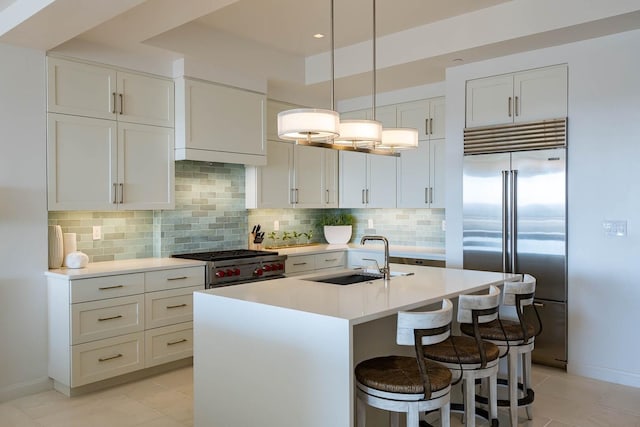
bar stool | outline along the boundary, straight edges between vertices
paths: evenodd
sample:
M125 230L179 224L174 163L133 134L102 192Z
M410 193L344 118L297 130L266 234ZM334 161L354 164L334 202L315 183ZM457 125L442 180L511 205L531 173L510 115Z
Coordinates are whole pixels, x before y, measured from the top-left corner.
M396 342L400 345L413 345L415 350L415 357L397 356L378 357L360 362L355 369L357 404L357 427L364 427L366 422L366 404L376 408L390 411L391 426L399 426L399 412L407 413L406 427L418 427L420 422L420 413L440 409L442 427L450 427L450 405L451 371L440 364L426 360L422 352L423 345L441 342L449 337L452 317L452 304L450 300L444 299L440 310L424 312L398 312Z
M497 345L500 351L501 357L508 353L508 381L499 380L501 384L507 385L509 390L509 400L498 400L498 406L509 406L511 426L515 427L518 423L518 406L524 406L529 420L533 418L532 409L532 404L534 397L531 380L531 353L534 348L534 338L542 332L542 323L534 303L536 280L532 275L524 274L520 281L504 282L502 306L507 307L514 307L518 320L502 320L480 325L479 330L480 337ZM532 306L537 317L538 327L536 328L529 322L525 322L524 311L525 306ZM475 334L473 325L469 323L460 324L461 333L473 336ZM518 373L519 367L522 371L522 384L518 380ZM524 396L519 399L518 394L519 386L523 390Z
M475 427L476 404L475 389L476 380L489 379L489 411L487 418L491 420L492 425L497 425L497 378L499 355L499 349L495 344L485 341L476 333L474 337L460 336L450 336L448 340L432 345L425 346L424 353L427 358L447 366L458 378L463 380L463 389L464 405L451 404L452 409L464 409L466 427ZM472 323L474 330L478 330L479 325L497 320L500 298L500 290L495 286L491 286L488 294L476 295L463 295L459 296L457 318L459 323Z

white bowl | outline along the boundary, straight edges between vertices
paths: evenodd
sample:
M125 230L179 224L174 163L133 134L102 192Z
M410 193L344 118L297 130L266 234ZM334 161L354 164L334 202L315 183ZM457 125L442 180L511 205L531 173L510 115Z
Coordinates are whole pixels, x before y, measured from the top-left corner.
M352 232L352 225L343 225L341 226L324 226L324 236L329 244L345 244L349 242L351 238Z

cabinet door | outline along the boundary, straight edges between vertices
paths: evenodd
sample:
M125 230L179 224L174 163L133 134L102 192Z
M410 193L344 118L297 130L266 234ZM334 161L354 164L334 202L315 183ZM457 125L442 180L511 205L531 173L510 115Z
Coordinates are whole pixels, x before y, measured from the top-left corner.
M429 125L430 139L441 139L446 137L446 108L445 97L440 97L431 99L429 105L429 111L430 123Z
M186 80L186 148L240 154L265 155L265 96L261 94L223 86L198 81Z
M114 121L66 115L48 114L47 150L48 210L116 210L117 160L117 127Z
M430 167L429 179L430 195L429 193L430 208L445 208L445 147L445 139L439 139L437 140L431 140L429 148L430 149L429 162Z
M567 85L567 66L560 66L518 73L514 76L514 100L515 104L514 113L516 122L523 122L544 119L566 117L568 100Z
M114 100L117 96L116 83L116 71L107 68L49 57L47 61L48 65L48 95L47 99L48 111L52 112L115 120L116 114Z
M258 208L285 208L292 207L291 177L290 173L293 167L294 144L275 141L267 141L267 152L268 162L266 166L258 167L257 192Z
M486 126L495 124L510 123L513 121L513 75L506 75L467 81L466 89L466 127Z
M397 126L400 127L416 128L418 131L418 136L419 140L425 140L429 138L429 105L429 101L425 100L410 102L398 105L397 110Z
M294 195L293 193L295 207L306 208L319 208L324 207L324 203L326 196L324 190L324 153L327 149L309 146L296 145L294 149Z
M343 151L339 152L339 167L340 171L339 178L340 192L339 196L340 202L339 204L341 208L360 208L365 207L365 191L367 187L367 155L363 153Z
M118 120L121 121L169 127L174 127L174 86L173 81L137 74L118 72L117 77L118 97L117 101Z
M430 146L429 141L421 140L417 149L411 150L403 151L397 161L398 167L398 181L397 200L398 208L424 208L429 207L429 188L430 164L429 160L430 152Z
M367 170L368 179L367 196L367 207L374 208L396 208L396 157L373 155L368 155Z
M324 163L324 188L325 198L323 207L330 208L338 208L338 190L339 172L338 167L339 163L338 158L338 151L325 149L323 153Z
M396 105L389 105L385 106L377 107L375 115L376 120L381 122L383 127L394 127L398 126L397 123L397 110ZM370 117L372 119L372 113Z
M361 109L363 110L358 110L340 113L340 119L343 120L347 120L366 119L370 120L372 116L372 110L370 109Z
M121 209L171 209L175 208L174 195L174 156L173 129L160 127L125 123L119 123L118 128L118 178L119 192L118 197Z

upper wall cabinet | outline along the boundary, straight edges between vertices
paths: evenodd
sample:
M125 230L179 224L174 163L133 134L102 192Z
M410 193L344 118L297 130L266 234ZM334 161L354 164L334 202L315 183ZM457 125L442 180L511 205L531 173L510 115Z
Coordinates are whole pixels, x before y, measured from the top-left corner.
M48 111L58 113L114 120L126 122L168 127L174 127L174 86L171 80L153 77L147 75L125 72L106 67L49 57L48 62Z
M174 209L174 131L173 127L174 97L172 80L117 70L109 67L48 57L48 72L47 191L48 191L48 210L69 210Z
M339 183L340 187L339 198L339 208L396 208L396 158L392 157L348 151L339 151Z
M567 113L568 94L567 89L567 65L562 65L498 76L467 81L466 92L466 127L473 127L524 122L544 119L566 117Z
M265 133L266 95L203 81L180 77L176 82L176 160L191 160L247 164L252 165L266 165Z

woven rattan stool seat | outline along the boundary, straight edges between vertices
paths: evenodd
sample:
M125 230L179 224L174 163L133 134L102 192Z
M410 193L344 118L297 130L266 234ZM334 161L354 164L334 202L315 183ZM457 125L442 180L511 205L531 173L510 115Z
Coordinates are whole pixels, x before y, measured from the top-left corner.
M423 381L415 357L393 356L373 358L362 362L355 367L355 375L357 380L368 387L387 392L411 394L424 394ZM446 388L451 382L452 375L449 369L437 363L425 360L432 393Z
M481 338L485 340L501 341L505 341L505 334L508 341L516 341L524 339L520 323L516 321L506 320L501 320L504 331L501 327L499 321L495 320L489 323L479 325L479 330ZM460 328L461 332L467 335L473 336L473 324L460 324ZM529 338L535 335L535 329L534 325L527 323L525 325L527 329L527 334Z
M480 354L478 350L478 346L474 338L463 336L451 336L449 339L435 345L424 347L424 351L425 357L438 362L453 364L461 363L464 364L481 364ZM488 362L498 359L499 355L499 350L497 346L488 342L483 342ZM455 348L451 345L455 343Z

